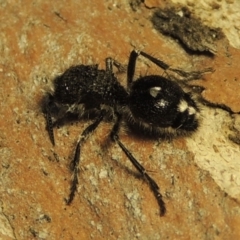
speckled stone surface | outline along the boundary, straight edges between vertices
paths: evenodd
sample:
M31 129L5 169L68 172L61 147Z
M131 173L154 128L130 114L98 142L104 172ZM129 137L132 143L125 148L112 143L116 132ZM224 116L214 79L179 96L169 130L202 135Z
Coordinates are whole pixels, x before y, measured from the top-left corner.
M232 43L231 38L223 39L217 43L217 53L214 57L190 55L184 51L178 43L154 30L149 19L152 14L152 7L165 6L165 1L146 1L138 6L134 12L127 1L63 1L51 2L26 0L23 5L21 1L0 1L0 156L1 161L0 168L0 239L156 239L240 239L240 150L239 145L229 140L229 134L239 135L239 114L232 116L224 110L202 106L201 127L191 138L181 138L168 142L158 142L137 137L122 131L120 135L122 141L149 172L159 185L167 208L166 216L159 217L158 205L147 184L135 174L135 170L117 145L110 143L108 136L112 124L103 123L87 141L82 150L80 173L80 183L74 200L70 206L66 205L65 200L69 193L71 174L68 168L74 153L75 144L79 135L89 123L82 121L54 130L56 139L56 146L52 147L45 128L45 123L40 104L45 92L52 88L52 79L72 65L98 63L103 69L105 57L113 57L122 63L127 64L130 51L135 47L143 49L173 66L191 71L212 67L215 72L204 75L203 79L193 82L206 88L202 96L214 103L223 103L236 113L240 111L239 102L239 50L236 42ZM204 17L208 11L220 11L234 9L234 1L212 1L210 9L204 0L203 14L199 14L203 22L210 24ZM162 70L142 59L137 66L137 74L164 74ZM127 84L124 72L118 76L123 85ZM188 2L189 7L198 16L198 12L192 3Z

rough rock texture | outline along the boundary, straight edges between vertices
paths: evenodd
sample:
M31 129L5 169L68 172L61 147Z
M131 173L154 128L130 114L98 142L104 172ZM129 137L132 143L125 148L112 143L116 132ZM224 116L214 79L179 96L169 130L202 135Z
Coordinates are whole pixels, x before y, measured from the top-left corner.
M104 122L83 146L78 193L70 206L65 205L65 199L69 193L71 177L68 167L73 155L76 140L81 132L90 123L83 121L55 130L56 146L52 148L45 127L45 122L40 103L45 91L51 88L53 78L71 65L97 63L104 69L104 59L109 56L114 57L120 62L127 64L129 53L135 46L163 60L172 66L191 71L211 67L215 69L214 73L206 74L203 79L194 81L194 83L206 87L203 96L213 103L225 104L234 112L240 112L239 97L239 50L231 46L240 47L239 43L223 40L217 43L217 53L214 57L190 55L175 41L159 34L153 27L149 20L152 14L149 1L139 5L131 0L132 8L127 1L68 1L47 2L42 0L34 1L25 0L23 4L17 1L0 1L0 130L0 195L0 239L236 239L240 239L240 162L240 146L229 140L229 133L239 140L239 114L232 116L226 111L202 106L201 127L192 138L181 138L168 142L159 142L144 139L121 132L121 139L148 171L160 186L167 208L167 216L159 217L158 206L146 183L135 174L135 170L122 152L116 145L109 142L108 135L111 125ZM138 65L138 74L164 73L143 58ZM236 7L232 1L211 1L213 6L218 6L218 13L231 9L234 13ZM202 21L211 24L203 18L216 8L202 8ZM155 1L151 6L165 7L164 1ZM188 1L190 11L198 15L192 4ZM125 85L126 79L124 74L120 74L119 78ZM217 18L214 27L225 28L216 24L222 22ZM230 14L226 14L230 22Z

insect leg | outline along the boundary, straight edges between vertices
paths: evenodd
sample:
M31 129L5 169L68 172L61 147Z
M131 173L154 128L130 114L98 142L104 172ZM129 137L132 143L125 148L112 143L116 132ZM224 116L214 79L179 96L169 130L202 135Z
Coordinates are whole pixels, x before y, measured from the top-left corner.
M162 216L165 214L166 210L165 204L162 198L159 187L155 181L149 176L145 169L135 158L131 153L124 145L119 139L118 132L120 125L121 120L121 116L118 116L117 122L115 124L111 132L111 136L112 140L116 142L123 151L134 166L141 174L144 179L147 180L148 183L158 203L160 210L160 216Z
M108 73L112 73L113 71L113 61L115 61L111 58L109 57L105 59L106 68L106 72Z
M113 72L113 65L117 68L119 72L124 72L126 71L126 67L127 66L123 65L114 59L109 57L110 58L106 58L105 60L106 64L106 72L112 74Z
M139 50L138 55L141 55L148 59L155 64L165 70L168 70L174 72L180 76L185 78L189 81L194 79L198 79L202 77L205 73L212 72L214 72L215 71L211 68L207 68L203 70L199 71L186 72L180 69L171 68L169 65L158 59L142 51L140 51ZM135 51L137 50L132 50Z
M129 89L130 87L130 86L133 81L133 79L135 71L136 64L136 60L139 55L140 54L136 51L134 50L130 53L129 60L127 70L127 84Z
M138 55L141 55L148 59L155 64L164 70L170 69L169 68L170 66L162 61L142 51L140 51L139 50Z
M158 59L153 57L150 55L146 53L141 51L133 50L130 55L129 60L127 72L127 83L129 88L131 83L132 83L135 71L136 63L136 61L139 55L141 55L148 59L154 63L158 66L165 70L167 70L169 67L169 65L168 65L162 61Z
M72 201L75 195L77 189L78 181L79 166L80 158L80 153L82 144L86 141L87 137L95 130L103 119L106 113L103 109L97 118L97 119L84 130L80 136L80 139L78 140L76 148L74 157L70 165L70 169L73 173L73 177L72 184L70 190L69 199L68 197L67 201L68 206Z

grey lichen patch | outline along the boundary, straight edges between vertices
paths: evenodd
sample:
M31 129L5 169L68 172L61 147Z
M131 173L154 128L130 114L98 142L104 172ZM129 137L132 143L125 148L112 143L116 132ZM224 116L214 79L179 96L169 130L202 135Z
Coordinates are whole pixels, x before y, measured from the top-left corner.
M202 24L201 21L191 16L190 12L185 8L179 10L174 8L167 8L165 9L159 9L156 11L154 13L151 20L155 29L163 34L168 35L178 40L182 43L184 47L191 51L204 52L209 52L215 54L217 50L216 48L215 41L221 38L223 35L220 29L211 28Z
M88 178L92 186L97 187L99 183L98 184L99 177L98 179L99 171L94 163L89 163L91 164L86 165L86 169L88 170L88 174L87 178Z
M99 174L99 178L102 179L109 177L108 176L108 171L105 169L101 169Z
M231 126L231 122L232 120L227 112L219 109L203 108L202 111L202 119L201 126L198 132L191 137L187 139L187 144L189 149L194 152L195 156L195 161L199 167L209 172L215 181L220 187L220 188L226 192L232 197L240 199L240 177L239 173L240 169L240 164L239 160L240 156L240 146L236 144L229 140L229 126Z
M136 189L131 192L126 193L127 200L125 204L125 205L133 214L135 218L138 218L144 221L144 215L142 213L140 206L140 197L139 193Z
M4 213L3 204L4 203L0 202L0 239L16 239L16 234L15 236L14 228L9 220L8 216Z

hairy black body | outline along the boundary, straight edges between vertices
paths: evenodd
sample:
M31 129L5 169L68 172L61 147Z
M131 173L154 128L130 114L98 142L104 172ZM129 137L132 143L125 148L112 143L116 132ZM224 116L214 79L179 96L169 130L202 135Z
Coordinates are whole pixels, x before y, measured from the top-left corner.
M167 137L172 137L191 134L198 128L198 116L199 110L195 102L189 93L184 92L182 88L176 83L168 79L158 75L153 75L141 77L133 82L137 57L141 55L153 62L165 70L170 69L168 65L161 61L143 52L131 51L127 72L127 79L128 85L127 90L122 86L114 75L112 69L114 65L121 67L119 63L110 58L106 59L106 70L99 70L97 65L82 65L74 66L68 69L60 76L55 79L54 84L54 92L46 95L44 106L44 112L46 116L47 124L47 129L52 143L55 144L53 128L58 122L65 118L68 113L77 114L79 118L85 115L89 115L93 113L95 117L92 123L82 132L77 143L74 159L72 161L70 167L73 174L73 179L69 197L66 203L71 204L77 189L79 166L81 147L87 138L98 126L105 119L111 117L113 125L110 135L112 141L116 142L143 177L148 183L158 202L160 209L160 215L164 215L166 210L164 202L157 183L152 179L142 166L120 140L118 134L120 128L123 121L129 126L132 131L137 131L146 136L153 136L158 138ZM173 71L181 73L179 70L171 69Z

